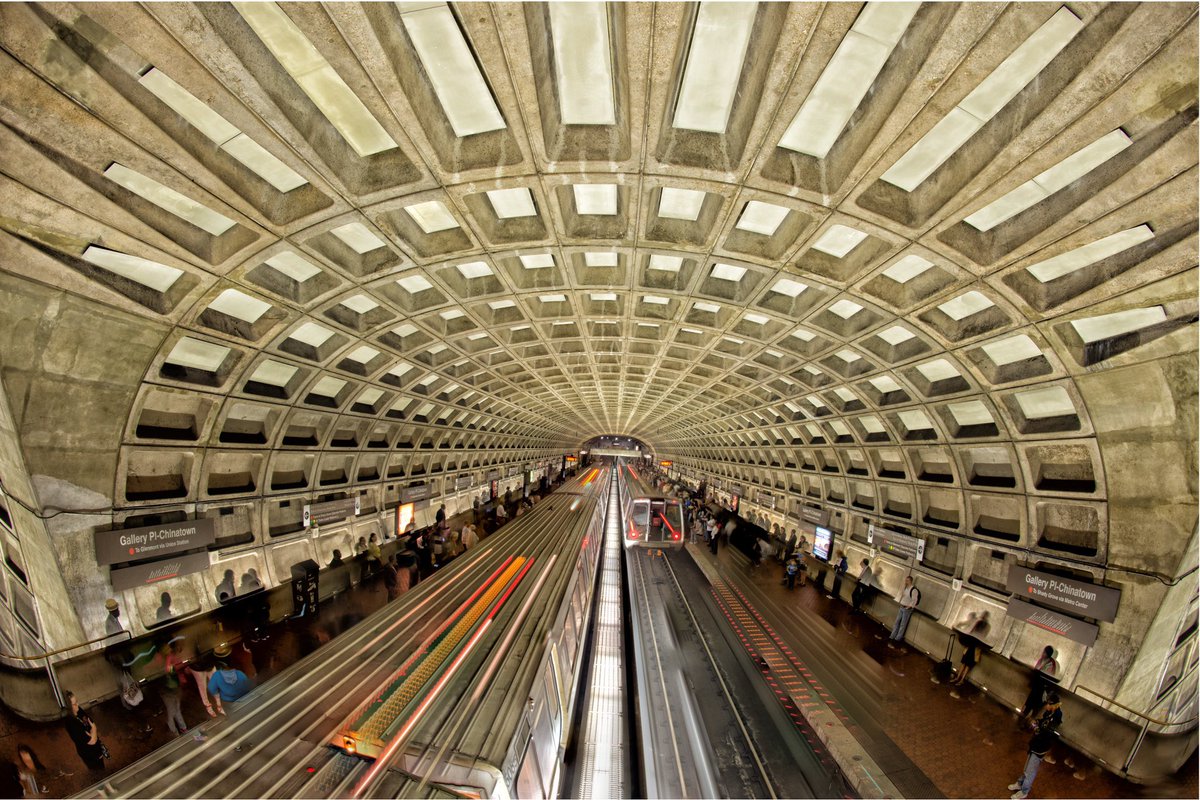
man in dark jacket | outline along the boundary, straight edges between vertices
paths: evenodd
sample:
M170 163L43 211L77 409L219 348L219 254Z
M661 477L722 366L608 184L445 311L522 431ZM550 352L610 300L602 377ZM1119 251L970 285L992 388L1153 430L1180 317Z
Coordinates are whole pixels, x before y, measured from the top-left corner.
M1011 800L1023 800L1028 796L1041 764L1057 737L1057 731L1063 720L1060 698L1056 690L1050 690L1047 694L1045 704L1037 714L1034 724L1034 733L1029 743L1027 760L1021 777L1007 787L1012 791Z

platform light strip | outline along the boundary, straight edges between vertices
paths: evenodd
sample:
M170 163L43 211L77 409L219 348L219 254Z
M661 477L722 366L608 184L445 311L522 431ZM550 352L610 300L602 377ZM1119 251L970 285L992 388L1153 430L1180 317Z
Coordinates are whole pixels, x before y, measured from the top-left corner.
M114 274L161 293L167 292L184 273L182 270L146 259L95 246L88 246L81 256L83 260Z
M1027 267L1026 271L1042 284L1047 283L1075 272L1153 238L1155 232L1147 225L1141 225L1136 227L1120 231L1042 262Z
M213 236L220 236L236 225L235 221L172 189L155 180L116 162L107 167L103 173L105 177L136 195Z

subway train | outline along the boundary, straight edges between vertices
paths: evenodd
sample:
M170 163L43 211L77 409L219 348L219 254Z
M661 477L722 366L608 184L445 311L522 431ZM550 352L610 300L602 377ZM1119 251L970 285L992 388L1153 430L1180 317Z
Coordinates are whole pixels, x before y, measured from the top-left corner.
M682 505L677 498L666 495L641 479L630 464L619 466L620 501L623 512L623 542L626 547L682 548L687 537Z
M558 794L561 756L571 730L609 498L609 469L601 467L585 471L421 582L227 708L229 714L207 725L204 742L181 736L81 794L88 797L405 797L410 796L543 797Z
M503 532L528 538L531 546L511 549L425 639L383 686L352 714L329 742L344 754L368 762L337 789L352 797L396 797L438 789L479 797L542 797L557 794L562 749L566 746L575 707L585 630L588 625L607 500L608 468L595 467L549 497Z

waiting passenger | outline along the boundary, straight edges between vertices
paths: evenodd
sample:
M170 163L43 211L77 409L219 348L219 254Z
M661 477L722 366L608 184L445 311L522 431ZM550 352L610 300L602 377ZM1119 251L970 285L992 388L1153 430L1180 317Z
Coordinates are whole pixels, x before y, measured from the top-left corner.
M340 567L344 564L342 555L339 549L334 549L332 552L332 558L328 566L332 568Z
M1056 653L1052 646L1046 645L1034 666L1034 671L1031 677L1031 689L1026 699L1019 717L1019 723L1023 728L1029 722L1033 714L1044 704L1046 695L1053 691L1057 678L1058 663L1055 658Z
M104 760L110 757L108 749L100 739L96 725L89 715L79 705L77 699L73 692L68 692L64 695L68 703L69 713L66 719L66 729L81 759L89 769L96 771L104 769Z
M785 579L781 583L785 584L789 590L794 589L796 577L799 571L799 565L796 559L792 557L785 563Z
M904 586L896 598L900 606L887 645L891 650L904 643L906 631L913 611L920 602L921 595L919 590L913 585L913 579L911 575L905 577Z
M857 584L852 593L852 610L856 612L861 610L861 606L866 599L873 584L874 578L868 558L861 561L861 569Z
M508 515L503 503L497 503L495 511L495 515L497 522L497 527L502 526L507 521Z
M40 777L46 770L31 747L26 744L22 743L17 745L17 774L24 787L25 794L32 797L38 794L49 794L49 788L41 783ZM62 777L74 773L64 773L60 771ZM4 796L17 796L13 794Z
M478 537L475 528L473 524L465 525L461 534L461 541L464 552L468 551L477 545Z
M843 576L848 572L848 563L844 549L837 552L838 561L834 568L832 586L829 594L827 595L827 599L840 598L839 592Z
M224 702L236 702L246 695L252 688L251 682L244 672L230 666L228 660L231 655L231 647L226 643L221 643L214 650L214 655L217 660L217 667L215 673L209 678L208 691L213 697Z
M384 564L382 571L384 584L389 602L395 599L399 594L399 573L396 564L395 556L393 554Z
M114 598L108 598L105 603L107 614L105 620L106 636L113 636L121 633L125 630L119 618L120 614L119 604Z

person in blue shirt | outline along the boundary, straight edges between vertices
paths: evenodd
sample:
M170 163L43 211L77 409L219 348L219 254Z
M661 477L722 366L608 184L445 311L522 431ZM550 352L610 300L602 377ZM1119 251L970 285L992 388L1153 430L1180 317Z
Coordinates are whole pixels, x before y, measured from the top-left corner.
M217 660L217 667L208 682L208 690L210 694L220 698L224 702L237 702L253 688L250 680L244 672L230 666L227 660L232 650L227 643L223 643L214 648L214 655Z

